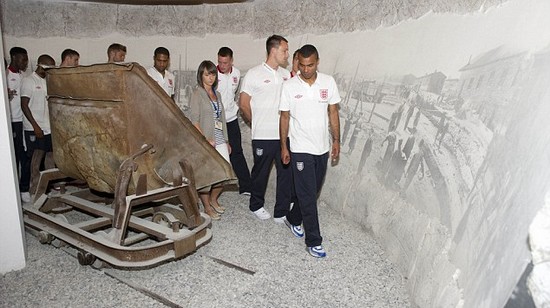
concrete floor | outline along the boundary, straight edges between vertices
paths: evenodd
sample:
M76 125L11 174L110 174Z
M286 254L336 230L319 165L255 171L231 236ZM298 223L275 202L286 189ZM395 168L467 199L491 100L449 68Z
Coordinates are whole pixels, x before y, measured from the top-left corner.
M211 242L186 258L147 270L129 271L110 269L97 270L87 266L82 266L66 252L49 245L41 245L36 238L27 233L27 267L21 271L11 272L0 277L0 307L242 307L411 307L403 278L385 256L383 251L369 234L358 226L343 219L339 214L323 203L319 205L321 229L328 257L324 259L315 259L306 252L303 239L296 239L286 226L277 224L272 220L258 221L248 210L248 197L230 191L224 193L220 200L228 209L220 221L213 222L213 238ZM272 213L274 201L273 192L269 190L266 199L267 209ZM219 260L235 265L242 269L230 266Z

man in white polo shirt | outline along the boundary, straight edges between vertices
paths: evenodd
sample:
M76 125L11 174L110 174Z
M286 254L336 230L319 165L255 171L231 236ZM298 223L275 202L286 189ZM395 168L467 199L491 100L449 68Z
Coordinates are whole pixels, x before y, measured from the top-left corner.
M281 157L285 165L290 163L292 167L295 190L298 201L287 215L285 222L296 237L304 237L304 232L301 227L302 222L305 230L305 241L308 251L312 256L320 258L325 257L326 253L322 246L322 239L319 226L317 203L317 199L326 173L329 150L333 165L338 161L340 150L340 140L338 105L341 99L334 78L328 75L317 72L319 58L317 49L311 45L305 45L299 49L298 57L299 75L284 83L281 96L280 111L280 125ZM290 152L287 142L287 135L290 141Z
M274 160L277 172L276 202L274 209L275 222L283 223L290 207L291 197L291 186L292 176L290 167L283 165L280 156L279 125L278 107L280 99L282 83L290 78L290 72L281 66L287 64L288 55L288 41L283 37L275 34L267 39L266 44L267 58L265 62L249 70L243 79L240 96L240 105L241 115L245 120L252 123L251 129L254 164L251 174L252 185L249 209L261 220L269 219L271 215L264 209L265 194L272 165Z
M40 165L46 155L46 160L45 164L46 168L53 168L52 143L48 105L47 101L46 72L43 66L55 66L55 61L50 55L42 55L38 57L37 68L33 74L24 78L22 82L21 91L21 105L24 116L23 121L23 126L25 137L27 160L22 173L30 175L30 192L34 194L39 177ZM26 184L29 185L28 178L25 178Z
M172 99L174 99L174 90L175 80L174 76L171 72L167 70L169 65L170 57L169 50L163 47L157 47L154 52L154 66L147 69L147 73L155 80Z
M238 116L239 108L235 100L235 96L240 82L241 77L240 72L237 68L233 66L233 51L228 47L221 47L218 52L218 85L217 90L221 93L226 118L229 143L231 148L230 161L234 171L238 178L239 190L239 194L250 195L251 187L250 171L243 153L241 138L241 133L239 125Z
M22 179L23 177L23 171L19 172L19 168L22 168L26 159L23 138L23 113L21 109L21 95L20 97L21 84L23 77L23 72L28 68L28 53L24 48L18 47L14 47L10 49L10 62L7 73L7 80L8 94L10 106L11 122L16 162L16 168ZM23 202L30 202L30 195L28 192L28 183L26 187L20 178L19 187L21 194L21 198Z

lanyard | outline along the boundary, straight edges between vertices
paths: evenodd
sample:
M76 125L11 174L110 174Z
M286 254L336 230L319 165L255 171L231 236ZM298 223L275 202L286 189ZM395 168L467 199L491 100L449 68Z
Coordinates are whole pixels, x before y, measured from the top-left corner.
M219 119L221 116L221 111L219 107L219 103L217 99L217 96L215 91L213 92L216 97L216 102L212 101L208 93L205 88L205 90L210 101L216 114L216 118Z

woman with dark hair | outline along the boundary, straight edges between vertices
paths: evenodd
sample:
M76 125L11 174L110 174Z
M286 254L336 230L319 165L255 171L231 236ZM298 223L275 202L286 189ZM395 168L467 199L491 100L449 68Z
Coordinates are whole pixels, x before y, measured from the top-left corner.
M217 68L213 62L204 60L199 66L197 73L197 80L198 86L193 93L190 102L190 112L189 117L194 125L205 137L210 144L229 162L229 154L231 150L229 145L227 131L225 115L220 93L216 89L218 81L217 78ZM205 187L198 192L207 214L214 220L220 220L220 215L226 210L218 202L218 198L223 190L222 186Z

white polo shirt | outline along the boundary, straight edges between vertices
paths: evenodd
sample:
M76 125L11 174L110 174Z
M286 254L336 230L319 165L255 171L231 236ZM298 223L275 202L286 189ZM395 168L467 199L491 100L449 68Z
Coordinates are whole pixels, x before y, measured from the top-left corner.
M224 74L218 70L218 83L217 90L220 92L225 111L226 121L229 122L233 121L237 119L237 114L239 110L235 99L235 95L241 78L240 71L236 68L232 66L230 74Z
M41 78L35 71L31 76L28 76L23 79L21 89L21 96L29 98L29 107L35 120L45 134L51 134L49 112L47 98L47 87L45 78ZM32 123L25 117L23 119L23 129L26 131L33 131Z
M290 79L290 72L280 66L276 71L264 62L261 64L249 70L243 79L241 90L251 96L251 102L252 122L251 135L253 140L279 140L279 105L282 86L284 81Z
M316 80L311 86L298 76L292 78L283 84L281 99L279 111L289 111L290 117L289 130L290 148L291 152L298 153L306 153L316 155L324 154L330 150L330 138L328 108L329 105L338 104L341 100L334 77L318 72Z
M8 67L7 78L7 86L9 90L14 90L17 92L10 101L10 105L11 121L14 122L21 122L23 119L23 115L21 107L20 89L23 76L20 72L16 72L12 71L11 67Z
M174 75L170 72L171 71L165 70L164 78L161 73L157 71L157 70L154 66L147 69L147 71L148 75L154 79L163 89L170 97L174 95L175 79Z

